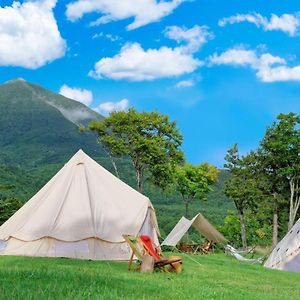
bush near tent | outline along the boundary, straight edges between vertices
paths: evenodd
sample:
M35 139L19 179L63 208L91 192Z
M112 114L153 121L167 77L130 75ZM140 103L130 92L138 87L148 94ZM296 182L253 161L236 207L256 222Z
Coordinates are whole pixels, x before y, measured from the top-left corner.
M6 198L8 199L4 199L0 200L0 225L1 225L13 215L17 210L21 208L23 204L19 199L13 198Z
M256 217L249 213L247 213L245 218L246 220L246 227L247 241L248 245L254 245L267 246L272 243L272 225L264 222L260 222ZM241 234L240 223L239 217L236 212L229 210L225 218L223 224L217 227L228 239L237 249L242 246Z

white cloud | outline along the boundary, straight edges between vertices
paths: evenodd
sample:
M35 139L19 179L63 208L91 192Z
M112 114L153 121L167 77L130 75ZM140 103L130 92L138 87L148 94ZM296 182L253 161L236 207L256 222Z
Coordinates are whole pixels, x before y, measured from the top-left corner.
M300 65L292 67L287 66L286 60L280 57L271 55L270 53L265 53L259 56L254 50L238 49L230 49L224 52L219 55L216 53L209 57L209 63L212 65L228 65L245 67L249 67L255 71L257 78L263 82L295 81L300 81Z
M189 29L188 29L184 27L174 26L170 26L166 28L165 33L166 37L167 37L174 40L178 43L186 42L186 46L181 46L182 51L186 49L186 52L193 53L199 50L203 44L204 44L209 40L207 39L211 39L214 37L212 33L208 31L208 27L206 26L201 26L195 25L195 26Z
M174 48L164 47L157 49L143 49L141 45L137 43L128 43L123 46L118 54L112 57L103 58L96 63L93 71L90 71L89 75L97 79L103 78L122 79L133 81L152 80L160 78L177 76L192 72L203 64L203 63L192 55L211 37L206 27L195 26L189 29L173 26L166 29L165 34L168 38L176 40L179 43L184 42L185 44Z
M272 68L265 68L260 70L257 74L258 78L265 82L287 81L300 81L300 67L299 65L294 67L280 66Z
M111 42L115 42L121 39L121 37L117 35L107 34L105 34L102 32L98 33L97 33L92 36L92 39L97 39L103 37L111 41Z
M92 39L97 39L105 36L103 32L99 32L101 33L97 33L92 36Z
M129 43L122 47L120 53L111 58L103 58L95 64L95 70L90 72L89 75L97 79L103 78L105 77L113 79L126 79L132 81L136 81L151 80L166 77L178 76L183 74L192 72L201 65L200 61L189 54L182 53L181 49L175 48L175 49L164 47L157 49L152 49L144 50L139 43Z
M219 55L215 53L209 58L211 64L222 65L229 65L254 66L257 62L257 57L255 52L251 50L240 49L238 48L234 48L226 51Z
M64 56L66 49L66 43L62 38L52 11L56 4L56 0L45 0L41 1L29 1L22 4L19 2L15 2L10 6L0 7L0 66L17 66L34 69L42 66L60 57Z
M191 79L189 80L185 80L179 81L176 85L176 87L181 88L191 87L195 85L195 81Z
M110 34L107 34L104 36L112 42L118 41L120 38L119 36Z
M233 24L237 23L246 22L252 23L256 25L258 27L265 23L266 19L261 15L257 13L250 13L248 14L238 14L234 16L229 17L219 20L218 25L222 27L226 26L228 24Z
M274 14L272 14L270 21L266 24L265 29L269 31L274 30L280 30L292 36L296 35L297 30L300 24L298 15L284 14L282 16L278 16Z
M123 19L134 18L133 22L127 26L127 30L132 30L150 23L159 21L162 18L172 13L179 5L188 0L172 0L168 1L146 0L78 0L67 5L67 9L66 13L67 17L70 21L75 21L83 17L83 15L94 12L101 14L101 17L91 23L92 26L108 23L112 21L125 20Z
M80 121L91 119L90 120L95 118L95 116L92 112L92 111L85 109L67 109L63 107L57 106L56 107L67 119L76 124L80 124Z
M60 94L66 97L80 102L88 106L93 102L93 95L91 91L85 89L77 88L72 88L64 84L60 89L59 94Z
M129 105L129 103L128 99L123 99L118 102L107 102L101 103L98 107L94 108L94 110L103 115L106 116L110 113L114 111L123 111L128 109Z
M243 22L249 22L254 24L258 27L262 27L264 31L280 30L286 33L291 36L295 36L297 32L300 22L299 17L299 13L293 14L284 14L280 16L276 15L277 14L272 14L270 19L267 18L257 13L251 13L247 14L237 14L237 15L222 19L218 21L219 26L224 26L228 24L231 24Z

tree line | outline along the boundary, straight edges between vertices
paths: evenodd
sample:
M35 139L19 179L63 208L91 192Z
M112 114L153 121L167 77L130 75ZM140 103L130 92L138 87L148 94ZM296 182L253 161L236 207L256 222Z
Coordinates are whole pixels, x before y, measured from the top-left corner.
M287 114L279 114L276 120L266 131L257 149L251 151L245 155L239 154L238 145L236 144L229 149L225 158L227 162L224 167L230 171L231 175L230 179L226 181L224 190L226 195L234 201L239 216L240 222L242 242L243 247L247 246L246 220L245 215L255 218L264 224L272 227L272 242L273 248L278 242L279 230L283 231L290 230L295 222L299 208L300 202L300 191L299 187L300 179L300 116L294 113Z
M230 148L225 156L226 162L224 166L230 173L230 179L225 182L224 193L234 202L239 218L242 246L247 247L247 219L251 218L260 223L262 227L272 226L272 242L274 247L278 241L279 230L290 229L294 223L300 205L299 190L300 162L300 135L299 131L300 117L294 113L279 115L276 120L267 130L257 149L251 151L246 155L240 155L237 144ZM219 172L216 167L205 162L198 165L193 165L186 162L181 147L183 138L178 129L175 121L171 122L168 117L157 112L138 112L132 108L125 112L114 112L102 122L91 122L88 128L96 133L98 141L108 155L114 167L117 177L119 172L114 158L122 156L128 158L132 163L136 176L136 189L142 193L144 182L148 180L163 189L170 189L180 194L185 208L185 216L189 217L189 205L195 199L205 200L213 185L217 180Z
M240 155L237 143L229 148L225 157L226 161L225 168L230 174L224 185L224 193L234 202L239 219L235 220L235 213L229 213L225 219L222 228L223 233L234 241L241 237L242 246L247 247L248 234L254 227L261 239L271 232L273 245L277 244L279 235L292 227L296 219L300 204L300 116L294 113L279 115L276 120L266 131L257 149L251 151L245 155ZM184 208L185 216L189 217L190 204L196 200L205 200L213 185L218 179L219 171L216 167L206 162L195 165L188 163L181 148L183 139L175 121L170 121L168 116L155 112L137 112L134 108L127 111L113 112L101 122L93 121L85 128L80 128L81 132L88 130L95 133L97 141L107 155L116 176L120 177L118 166L120 159L129 161L134 171L136 188L141 193L146 182L149 182L167 193L175 193L181 197ZM0 201L0 225L22 205L14 199L7 198ZM236 225L240 227L236 237Z
M188 211L190 203L195 199L201 199L205 200L208 194L211 190L211 185L217 181L219 170L208 163L204 163L197 165L193 165L186 162L181 147L183 138L177 126L175 121L170 121L168 116L155 112L137 112L134 108L127 111L113 112L103 122L95 121L90 123L88 129L96 133L98 142L108 156L115 170L115 175L119 177L119 173L115 159L121 156L130 160L135 171L136 177L136 188L139 192L143 192L143 185L147 180L163 190L176 191L181 195L185 208L185 216L188 217Z

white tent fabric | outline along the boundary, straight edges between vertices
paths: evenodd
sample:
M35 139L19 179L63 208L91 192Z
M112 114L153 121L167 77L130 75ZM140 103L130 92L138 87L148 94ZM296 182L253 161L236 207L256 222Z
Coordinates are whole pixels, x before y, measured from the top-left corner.
M264 266L268 268L298 272L300 272L300 218L291 229L281 241L277 245L273 250L271 254L265 263Z
M262 258L255 259L247 258L243 257L243 256L236 252L232 252L231 255L235 257L235 258L241 262L252 263L262 263Z
M233 256L234 257L238 260L242 262L251 263L262 263L262 258L247 258L241 255L241 253L240 255L241 251L239 251L230 245L229 244L224 247L226 252ZM249 253L251 252L247 251L243 250L242 253Z
M176 246L181 239L187 231L188 231L192 224L192 221L191 221L187 219L183 216L175 226L169 234L161 244L161 246L165 245L172 246Z
M224 244L228 242L226 238L211 224L208 221L200 212L191 220L186 219L188 218L182 217L173 229L162 243L161 245L175 246L189 229L192 226L197 230L205 237L210 241L218 243Z
M87 259L108 260L118 260L129 259L130 251L121 234L137 235L142 234L148 234L154 241L158 242L157 234L159 234L155 213L150 200L117 178L102 167L80 149L70 160L47 184L7 221L0 228L0 240L7 242L1 243L0 255L58 256Z

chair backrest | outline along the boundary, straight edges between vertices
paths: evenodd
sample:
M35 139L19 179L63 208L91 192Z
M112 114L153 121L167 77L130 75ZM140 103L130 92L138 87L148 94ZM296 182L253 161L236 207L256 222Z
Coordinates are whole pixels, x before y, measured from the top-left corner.
M145 251L151 256L156 260L154 261L158 261L162 260L162 257L158 254L154 248L153 242L152 241L150 237L146 235L142 235L138 237L141 242Z
M123 235L123 237L127 243L128 243L134 254L139 260L142 260L143 258L143 246L142 248L138 242L138 239L136 237L129 235Z

